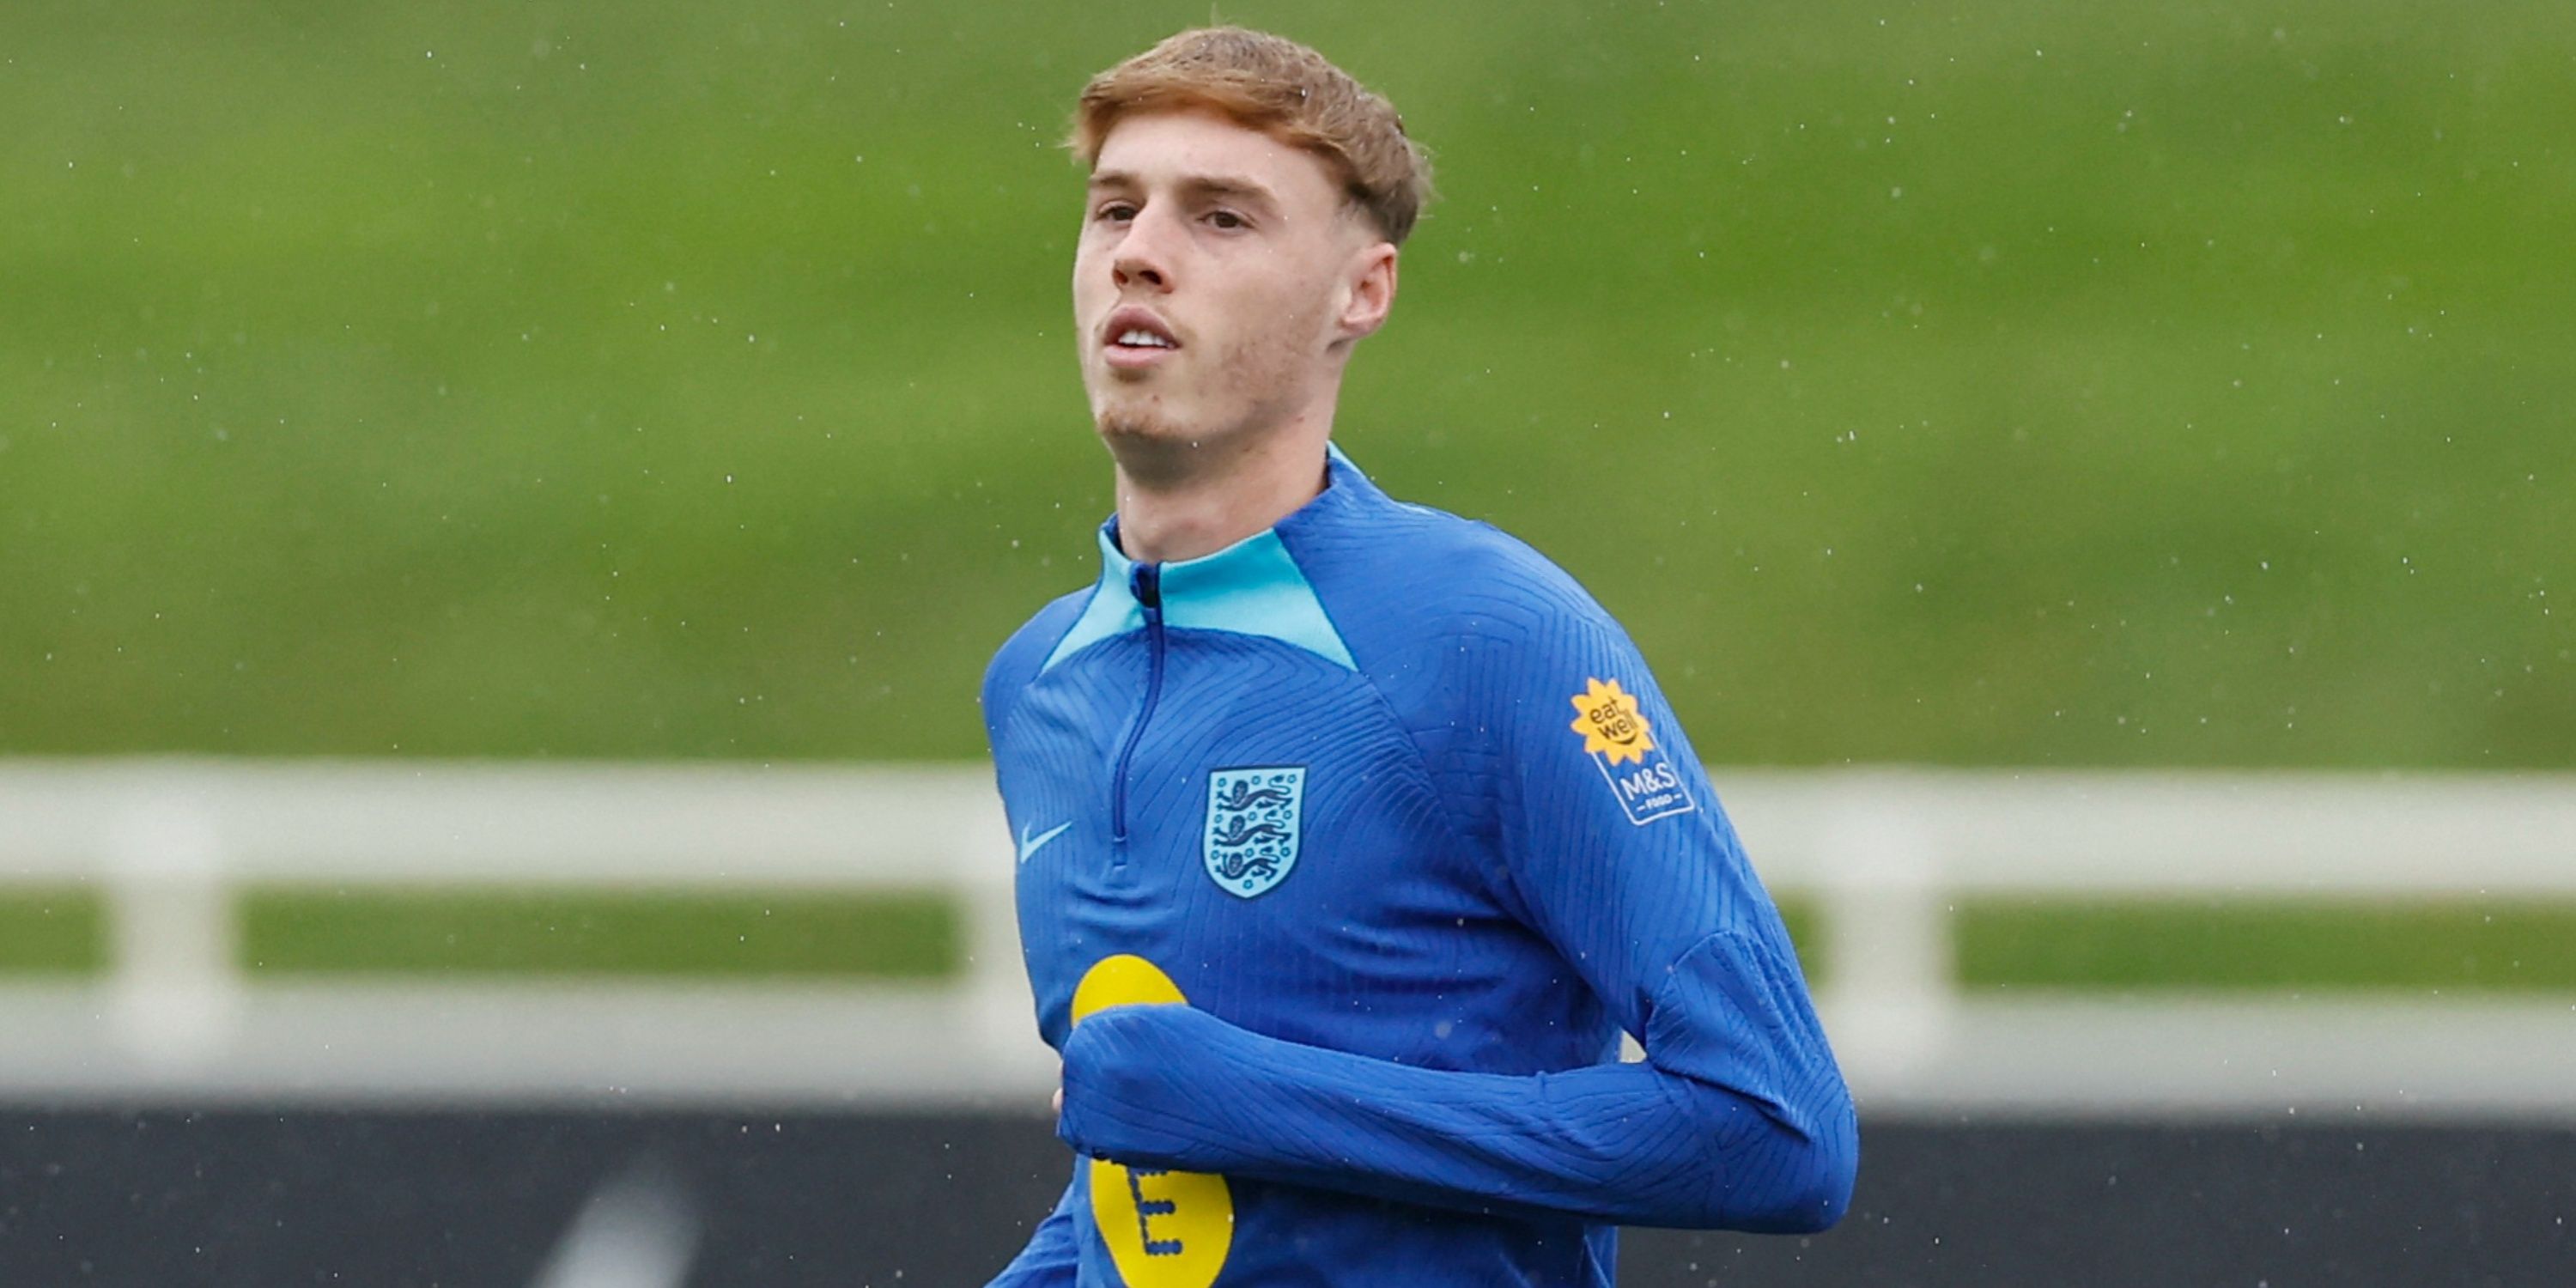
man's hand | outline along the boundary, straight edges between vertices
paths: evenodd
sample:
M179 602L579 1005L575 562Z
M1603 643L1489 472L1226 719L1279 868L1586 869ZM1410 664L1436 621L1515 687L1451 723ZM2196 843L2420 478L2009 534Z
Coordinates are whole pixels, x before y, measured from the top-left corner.
M1200 1089L1221 1100L1230 1081L1224 1071L1249 1046L1266 1040L1187 1005L1148 1004L1108 1007L1077 1025L1064 1044L1062 1082L1056 1096L1058 1136L1082 1154L1128 1163L1192 1169L1184 1155L1198 1144L1181 1129L1190 1108L1172 1101L1174 1088Z

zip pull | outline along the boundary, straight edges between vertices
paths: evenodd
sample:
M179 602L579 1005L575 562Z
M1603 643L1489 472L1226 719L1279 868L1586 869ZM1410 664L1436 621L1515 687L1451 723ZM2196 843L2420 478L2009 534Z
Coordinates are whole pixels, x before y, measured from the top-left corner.
M1130 584L1131 593L1141 607L1148 624L1159 625L1162 611L1159 583L1160 567L1158 563L1137 563L1131 567Z

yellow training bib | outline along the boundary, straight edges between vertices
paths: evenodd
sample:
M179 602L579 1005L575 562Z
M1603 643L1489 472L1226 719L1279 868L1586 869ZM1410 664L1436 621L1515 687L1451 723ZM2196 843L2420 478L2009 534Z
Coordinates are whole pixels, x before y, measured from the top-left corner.
M1234 1227L1230 1191L1222 1176L1128 1167L1101 1159L1088 1160L1091 1206L1096 1224L1128 1288L1209 1288L1227 1259ZM1105 958L1088 970L1076 988L1070 1015L1075 1025L1103 1008L1132 1004L1187 1004L1181 990L1161 969L1142 957L1122 954Z

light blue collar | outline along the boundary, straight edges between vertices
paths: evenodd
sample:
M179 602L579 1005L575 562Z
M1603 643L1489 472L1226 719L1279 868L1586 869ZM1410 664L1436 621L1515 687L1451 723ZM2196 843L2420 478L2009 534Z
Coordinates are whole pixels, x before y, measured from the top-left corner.
M1204 557L1160 565L1159 588L1165 626L1176 629L1217 631L1275 639L1307 651L1346 669L1356 670L1355 661L1275 526ZM1047 669L1091 644L1144 628L1144 612L1134 593L1134 563L1119 548L1114 515L1098 532L1103 571L1080 617L1047 657ZM1327 491L1307 508L1320 504L1357 469L1335 447Z

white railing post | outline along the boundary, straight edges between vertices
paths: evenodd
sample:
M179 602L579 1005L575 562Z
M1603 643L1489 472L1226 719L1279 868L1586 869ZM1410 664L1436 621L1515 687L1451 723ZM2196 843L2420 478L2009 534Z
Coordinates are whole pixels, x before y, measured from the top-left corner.
M109 927L111 1011L119 1041L136 1056L161 1064L185 1064L212 1054L225 1043L238 1016L242 995L235 962L235 934L222 839L210 815L181 795L145 795L119 818L107 839L106 904Z
M1018 928L1016 904L1016 856L998 796L963 812L955 853L955 888L961 895L967 974L963 1003L968 1008L977 1042L996 1060L1024 1057L1037 1043Z
M1865 784L1853 791L1828 834L1821 875L1827 984L1821 1004L1840 1058L1874 1082L1895 1079L1940 1051L1955 1012L1948 903L1941 882L1939 855L1920 825Z

